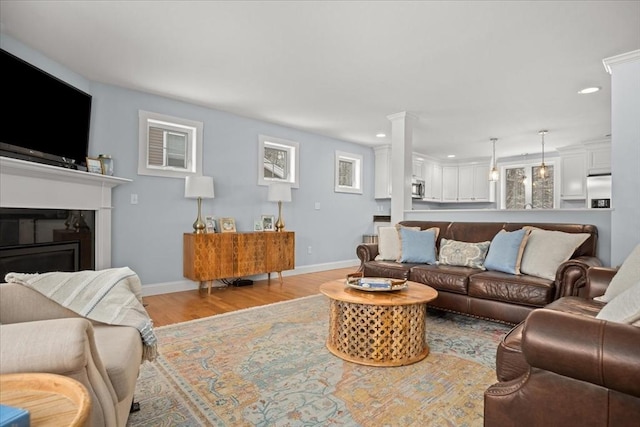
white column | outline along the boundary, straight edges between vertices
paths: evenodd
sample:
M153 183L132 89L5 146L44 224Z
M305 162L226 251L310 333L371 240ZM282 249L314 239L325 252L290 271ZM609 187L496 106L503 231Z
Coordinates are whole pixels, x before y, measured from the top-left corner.
M613 209L611 219L611 266L617 266L623 262L636 245L640 244L640 167L640 125L638 121L640 117L640 50L630 52L605 59L603 61L605 68L611 75L612 88L611 101L612 142L611 146L612 190L612 205Z
M391 138L392 142L391 147L391 186L392 190L391 195L391 223L394 224L404 219L404 211L412 208L411 189L412 167L412 137L414 121L418 120L416 116L407 112L399 112L386 117L392 122Z

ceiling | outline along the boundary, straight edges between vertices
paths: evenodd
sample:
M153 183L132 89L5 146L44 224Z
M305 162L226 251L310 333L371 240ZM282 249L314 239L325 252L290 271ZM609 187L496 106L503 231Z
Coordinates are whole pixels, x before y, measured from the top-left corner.
M404 110L418 117L413 133L414 150L443 160L451 153L462 159L491 156L491 137L498 138L496 149L498 158L540 152L539 130L548 129L544 144L547 150L588 141L599 140L610 134L610 75L605 72L601 59L640 49L640 1L421 1L342 1L219 2L208 1L0 1L1 31L88 79L160 95L369 146L390 143L391 124L387 116ZM594 85L603 89L592 95L578 95L578 89ZM374 136L381 132L388 134L383 139Z

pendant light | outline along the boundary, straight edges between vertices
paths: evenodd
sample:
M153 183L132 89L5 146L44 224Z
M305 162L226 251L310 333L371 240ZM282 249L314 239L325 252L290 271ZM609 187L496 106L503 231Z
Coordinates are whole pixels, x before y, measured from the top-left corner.
M539 174L542 179L546 178L547 174L547 168L544 161L544 135L549 132L546 130L542 130L538 132L541 136L542 152L542 162L540 167L539 168Z
M489 139L491 140L493 147L493 158L492 156L493 163L489 176L489 180L493 182L497 182L499 179L499 171L496 165L495 144L497 140L497 138L493 138Z

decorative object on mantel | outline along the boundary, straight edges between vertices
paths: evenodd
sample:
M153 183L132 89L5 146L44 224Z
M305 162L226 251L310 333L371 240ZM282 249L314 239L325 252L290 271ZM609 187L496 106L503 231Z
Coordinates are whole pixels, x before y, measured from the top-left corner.
M541 136L542 152L542 161L541 165L539 169L539 173L541 178L545 178L547 173L547 168L544 161L544 135L549 132L546 130L542 130L538 132Z
M101 160L98 158L93 158L87 157L86 160L87 168L88 173L103 174L103 168Z
M278 219L275 225L277 231L279 232L284 230L285 225L284 221L282 217L282 202L291 202L291 186L286 183L281 183L271 183L269 186L268 197L268 201L274 202L278 202Z
M198 212L196 221L193 223L194 233L199 234L205 233L206 225L203 221L201 215L201 206L203 197L204 198L214 199L214 185L212 177L202 176L187 176L185 179L185 198L197 198Z
M499 181L499 171L496 164L495 145L497 138L490 138L492 145L493 154L492 157L492 167L490 171L489 181L495 182Z
M102 166L102 173L109 176L113 176L114 172L114 167L113 160L111 156L112 155L104 154L100 154L99 153L98 158L101 162Z

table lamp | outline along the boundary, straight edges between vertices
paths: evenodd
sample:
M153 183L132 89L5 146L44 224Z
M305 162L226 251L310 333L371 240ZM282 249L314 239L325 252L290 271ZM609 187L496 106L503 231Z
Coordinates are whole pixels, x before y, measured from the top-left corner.
M286 183L273 183L269 185L268 197L268 201L278 202L278 211L279 209L278 219L275 225L277 231L279 232L284 230L285 224L282 218L282 202L291 202L291 186Z
M207 198L211 199L214 198L214 185L212 177L202 176L187 176L185 180L185 198L197 198L198 212L196 221L193 223L194 233L199 234L205 233L205 224L202 220L201 213L202 198Z

